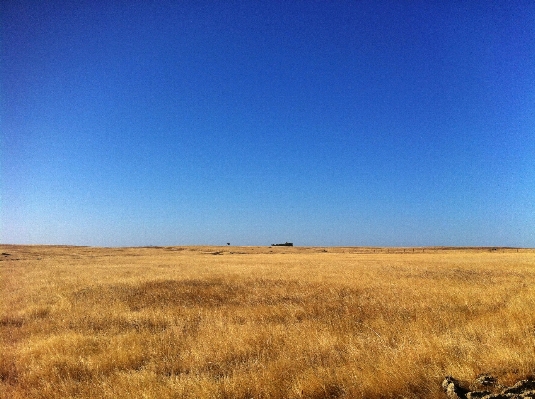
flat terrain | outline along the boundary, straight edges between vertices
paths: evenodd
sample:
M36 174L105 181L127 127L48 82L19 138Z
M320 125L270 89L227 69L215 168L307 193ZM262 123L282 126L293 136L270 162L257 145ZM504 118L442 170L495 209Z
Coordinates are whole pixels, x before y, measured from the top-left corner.
M181 247L109 248L0 245L1 294L0 315L0 398L433 398L445 398L440 386L445 374L470 381L483 372L494 375L503 386L535 373L535 250L500 248L315 248L287 247Z

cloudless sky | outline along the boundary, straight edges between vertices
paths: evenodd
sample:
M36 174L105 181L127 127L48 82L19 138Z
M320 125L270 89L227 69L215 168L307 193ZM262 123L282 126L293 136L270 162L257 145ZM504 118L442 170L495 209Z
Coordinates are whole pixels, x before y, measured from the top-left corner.
M0 242L113 246L210 244L259 245L290 241L298 245L338 245L417 246L434 245L535 247L535 1L521 1L168 1L4 1L0 5L0 91L1 97Z

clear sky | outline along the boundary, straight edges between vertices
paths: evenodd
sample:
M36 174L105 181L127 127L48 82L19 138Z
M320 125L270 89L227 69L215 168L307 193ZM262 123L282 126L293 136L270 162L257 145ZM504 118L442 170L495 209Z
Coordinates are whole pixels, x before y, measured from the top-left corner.
M535 1L380 1L43 1L5 0L0 3L1 164L0 243L116 246L209 244L262 245L292 240L296 245L455 246L535 246Z

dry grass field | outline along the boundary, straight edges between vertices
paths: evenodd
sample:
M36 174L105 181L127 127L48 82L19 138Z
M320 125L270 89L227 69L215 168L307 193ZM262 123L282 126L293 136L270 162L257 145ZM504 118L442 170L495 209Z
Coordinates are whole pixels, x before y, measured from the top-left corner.
M445 374L472 381L479 373L491 373L504 385L535 373L535 251L524 249L380 249L376 248L218 247L112 248L20 246L1 245L0 249L1 291L0 334L0 398L10 398L444 398L440 385Z

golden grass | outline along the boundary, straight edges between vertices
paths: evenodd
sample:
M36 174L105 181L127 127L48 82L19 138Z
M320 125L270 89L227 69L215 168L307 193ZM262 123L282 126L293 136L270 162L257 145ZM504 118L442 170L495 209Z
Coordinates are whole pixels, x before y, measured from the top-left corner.
M2 245L1 249L0 396L6 398L443 398L440 383L446 374L469 380L483 372L497 376L504 385L535 373L535 251L504 249L388 249L368 248L278 248L228 247L106 248L25 246Z

